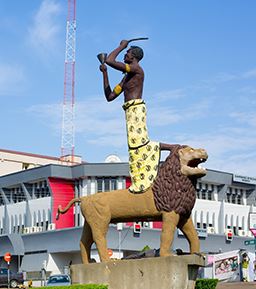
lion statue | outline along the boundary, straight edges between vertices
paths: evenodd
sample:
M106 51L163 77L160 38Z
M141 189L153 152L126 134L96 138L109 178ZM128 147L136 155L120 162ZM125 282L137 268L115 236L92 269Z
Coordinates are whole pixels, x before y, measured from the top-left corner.
M207 170L197 165L206 161L208 157L207 152L203 149L194 149L188 146L173 145L173 148L166 160L160 165L158 174L151 187L142 193L136 194L132 193L127 189L117 190L100 193L71 200L66 208L62 209L59 205L57 219L59 214L63 214L76 202L80 202L81 211L85 219L83 231L80 242L82 260L85 265L89 262L91 246L95 241L101 262L107 262L110 258L108 254L106 236L108 229L109 223L128 222L151 221L162 221L162 228L160 246L160 256L166 256L170 255L170 248L173 240L176 227L180 229L184 234L188 241L190 246L190 253L199 253L200 248L198 236L193 224L192 219L190 215L196 200L196 191L195 187L197 178L204 176Z

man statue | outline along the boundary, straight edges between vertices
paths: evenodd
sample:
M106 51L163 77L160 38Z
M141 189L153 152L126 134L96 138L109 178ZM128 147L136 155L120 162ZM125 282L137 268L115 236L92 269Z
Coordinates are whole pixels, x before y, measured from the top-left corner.
M103 74L103 83L105 96L108 101L112 101L118 97L121 93L124 93L124 102L123 109L125 110L127 135L129 154L129 165L132 184L129 189L132 192L137 193L141 193L150 187L157 174L160 157L160 150L171 150L172 146L167 144L162 144L158 142L150 141L147 130L146 121L146 108L145 103L142 97L144 78L144 72L139 63L144 54L142 49L137 46L131 46L127 51L124 57L124 62L117 61L116 59L120 52L127 48L129 41L127 40L122 40L119 46L108 55L105 63L111 67L124 73L124 76L119 84L116 85L112 91L110 85L107 71L107 67L104 63L100 67L100 69Z

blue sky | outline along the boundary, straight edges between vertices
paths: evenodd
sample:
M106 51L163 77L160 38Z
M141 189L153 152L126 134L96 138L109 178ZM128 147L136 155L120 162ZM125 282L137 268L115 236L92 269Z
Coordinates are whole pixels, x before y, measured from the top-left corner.
M76 116L75 153L90 162L102 162L110 154L117 154L123 161L127 161L127 151L124 113L121 107L123 100L123 96L111 103L106 102L103 94L102 79L96 55L100 52L109 52L119 44L120 40L138 37L149 37L148 41L136 43L144 49L145 56L141 63L145 71L144 97L148 110L148 128L151 139L162 142L186 144L207 149L209 156L206 166L208 168L252 176L256 176L256 49L256 0L219 0L211 1L199 0L125 1L112 0L106 1L91 1L77 0L76 69L76 84L75 88L76 108ZM61 136L61 107L63 96L65 39L66 29L67 0L10 0L0 2L0 31L1 35L0 58L1 138L0 148L55 156L60 156ZM108 69L112 87L123 77L119 72Z

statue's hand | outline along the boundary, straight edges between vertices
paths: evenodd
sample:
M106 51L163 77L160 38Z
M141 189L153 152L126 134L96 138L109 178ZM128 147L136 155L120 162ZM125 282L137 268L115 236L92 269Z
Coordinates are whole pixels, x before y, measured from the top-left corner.
M122 40L120 43L120 47L121 45L123 49L127 47L129 43L129 41L127 40Z
M101 72L106 72L107 70L107 66L105 64L101 64L99 68Z

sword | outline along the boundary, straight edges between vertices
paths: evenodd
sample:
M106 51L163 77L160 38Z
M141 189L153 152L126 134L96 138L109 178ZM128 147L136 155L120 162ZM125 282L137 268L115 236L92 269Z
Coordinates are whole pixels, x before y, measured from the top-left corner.
M147 37L141 37L139 38L135 38L128 40L128 44L129 43L133 41L146 40L150 39Z

